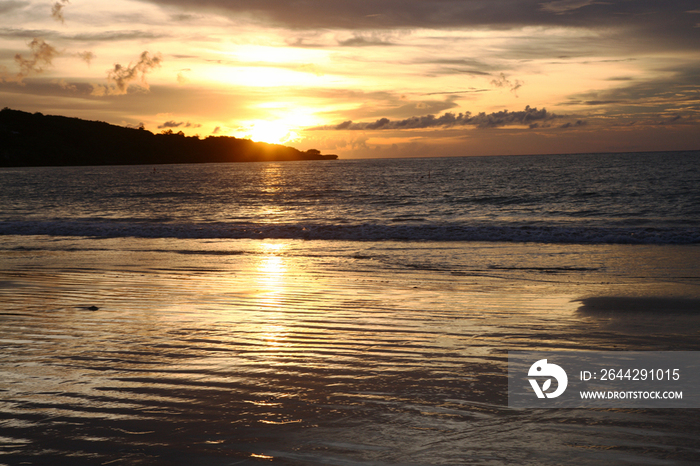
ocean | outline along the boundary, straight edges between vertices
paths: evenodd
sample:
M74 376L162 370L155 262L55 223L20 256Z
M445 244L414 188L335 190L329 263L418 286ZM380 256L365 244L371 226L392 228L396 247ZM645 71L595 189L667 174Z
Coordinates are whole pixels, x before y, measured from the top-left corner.
M308 162L104 167L61 167L4 169L1 173L2 234L174 238L264 238L381 241L509 241L550 243L691 244L700 242L700 202L698 152L682 153L620 154L356 160Z
M506 376L509 350L699 351L700 339L700 152L646 153L316 161L274 163L11 168L0 171L0 464L314 465L599 464L697 464L700 460L700 412L695 409L509 409Z

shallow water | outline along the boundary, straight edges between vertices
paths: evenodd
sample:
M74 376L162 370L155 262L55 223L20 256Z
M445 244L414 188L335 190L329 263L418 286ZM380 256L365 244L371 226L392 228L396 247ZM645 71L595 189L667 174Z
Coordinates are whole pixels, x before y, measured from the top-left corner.
M517 410L507 408L506 356L512 350L700 350L700 315L691 311L700 297L700 247L673 246L489 243L371 242L238 239L234 240L103 238L5 235L0 253L0 368L0 464L299 464L363 465L466 464L696 464L700 459L700 417L697 410ZM654 297L645 309L637 309L640 297Z
M23 168L0 171L0 464L276 464L307 465L546 464L698 464L699 410L519 410L507 408L507 356L514 350L700 350L700 172L696 153L677 153L315 162L179 166Z

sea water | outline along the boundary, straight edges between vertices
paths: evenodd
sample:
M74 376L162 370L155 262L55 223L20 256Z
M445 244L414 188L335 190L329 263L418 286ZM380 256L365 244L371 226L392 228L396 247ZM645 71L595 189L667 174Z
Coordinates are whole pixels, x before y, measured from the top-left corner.
M328 161L215 165L11 168L0 172L0 464L365 464L695 464L700 459L698 410L517 410L507 408L507 351L526 350L700 350L700 177L698 152L511 157Z
M270 238L359 240L508 241L554 243L682 244L700 243L700 152L676 153L397 159L272 163L143 166L12 168L0 171L1 234L179 238Z

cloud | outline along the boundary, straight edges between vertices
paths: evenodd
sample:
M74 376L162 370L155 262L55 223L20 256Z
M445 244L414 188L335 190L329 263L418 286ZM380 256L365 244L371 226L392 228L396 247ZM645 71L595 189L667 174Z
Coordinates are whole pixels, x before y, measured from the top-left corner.
M49 30L23 29L9 28L0 28L0 37L14 39L24 38L25 39L29 38L44 37L53 37L57 35L54 32Z
M491 84L498 88L504 87L509 88L510 91L514 93L517 98L517 90L521 87L523 83L517 79L513 82L507 79L504 73L500 73L499 77L491 81Z
M479 76L489 76L490 73L478 70L465 68L459 68L441 67L436 69L428 71L426 74L427 76L450 75L464 74L468 75Z
M26 58L21 54L16 54L14 58L20 69L14 80L21 83L24 78L33 74L38 74L43 72L48 67L52 65L52 60L60 54L56 49L47 43L43 39L35 38L28 44L32 54Z
M384 37L375 33L368 36L364 35L356 34L352 37L345 40L337 40L338 45L346 47L355 47L378 46L389 46L396 45L385 37Z
M694 24L695 20L686 13L697 9L697 3L688 0L669 2L654 0L622 1L566 0L545 1L539 0L466 0L462 1L386 0L351 2L344 0L308 0L303 2L289 0L140 0L146 2L170 7L174 6L193 13L200 13L204 8L238 18L247 17L256 21L297 30L312 30L322 28L332 28L354 30L383 30L400 28L507 27L517 28L536 25L591 27L620 26L620 18L625 17L625 25L660 23L662 27L671 30L680 26Z
M462 94L477 93L484 92L488 92L491 90L487 89L483 89L471 88L467 90L453 91L439 91L423 94L424 95L441 95Z
M177 82L181 85L187 84L189 82L189 78L183 73L188 72L192 70L188 68L189 69L184 69L179 71L176 78Z
M432 77L437 76L463 74L475 76L491 76L495 69L494 65L478 60L471 58L453 58L449 59L441 59L417 60L411 63L418 65L437 65L426 67L426 75Z
M296 68L297 71L310 73L320 77L324 75L324 72L316 65L312 63L307 63L299 65Z
M182 127L187 128L198 128L202 126L201 124L195 124L188 122L177 122L173 120L170 120L165 122L157 127L158 129L171 128L178 128L182 126Z
M101 84L92 84L92 90L90 95L97 97L102 97L108 95L113 95L112 90L113 89L109 87Z
M76 92L78 91L78 87L65 81L64 79L60 79L56 84L62 89L67 90L72 92Z
M136 30L115 30L96 32L89 32L74 34L64 34L60 33L55 30L41 29L24 29L3 27L5 28L0 28L0 37L13 39L22 38L31 38L38 37L54 39L59 39L71 41L94 42L112 42L138 40L152 40L171 37L169 33L157 33L152 31Z
M578 120L574 122L568 122L560 126L560 128L566 129L568 128L584 126L588 123L584 120Z
M676 114L658 123L661 125L670 124L672 124L678 122L684 119L681 115Z
M689 112L695 107L694 111L700 113L700 109L697 105L700 92L700 67L695 63L689 63L684 66L679 66L672 69L657 69L656 72L664 72L665 76L645 80L638 78L633 81L619 81L623 83L630 83L623 86L602 90L593 90L571 96L563 105L587 105L592 106L615 105L618 109L622 106L636 106L638 112L645 111L650 111L658 113L668 108L683 107Z
M552 113L543 108L540 110L526 106L525 110L512 112L505 110L488 114L484 113L473 115L469 112L456 114L448 112L438 117L431 115L413 117L401 120L391 120L387 118L382 118L372 122L354 122L349 120L334 126L325 126L312 128L308 130L392 130L419 129L441 127L474 126L482 129L506 126L521 125L531 126L535 123L563 117Z
M112 42L119 41L142 40L151 40L169 37L169 35L164 33L156 33L151 31L133 30L120 30L114 31L95 32L75 34L70 36L65 36L67 40L94 42Z
M51 16L57 21L64 23L65 19L63 14L63 10L66 4L71 2L68 0L58 0L52 7L51 12Z
M86 51L82 52L75 53L80 59L84 61L89 65L90 65L92 60L96 57L94 53L90 51Z
M596 2L592 0L559 0L555 1L547 2L541 4L541 10L551 12L557 14L562 14L571 12L592 4L606 4L603 2Z
M542 0L384 0L353 2L344 0L214 0L139 0L161 6L171 15L174 7L184 14L200 14L207 12L219 14L239 22L247 22L290 31L288 45L300 47L336 46L401 45L397 33L421 30L478 31L512 31L520 35L531 32L531 36L519 42L519 50L503 50L502 58L524 59L542 57L597 55L610 51L612 45L619 50L625 49L636 56L641 48L647 53L654 51L679 50L696 51L700 35L698 16L687 12L697 10L697 0L662 1L658 0L613 1L569 0L552 1ZM560 27L568 29L573 34L559 35L557 40L543 31L561 31ZM329 43L322 32L339 34L339 39ZM373 38L372 34L393 34L394 36ZM344 32L357 33L347 37ZM440 34L435 34L432 39L440 38ZM574 41L577 36L585 39ZM444 40L456 40L454 36Z
M29 5L29 2L23 1L4 1L0 3L0 14L8 14L12 11L20 9L25 7Z
M287 45L291 47L308 48L322 48L328 45L323 43L316 41L316 37L310 37L312 38L304 37L297 37L293 39L288 39L285 41ZM307 42L310 40L314 40L314 42Z
M107 80L113 82L115 87L110 89L109 94L114 95L126 94L130 84L138 80L138 85L145 89L150 89L146 80L146 74L155 68L159 67L162 61L162 57L158 54L151 56L148 51L143 51L139 59L135 64L129 63L128 67L117 63L108 73ZM97 95L105 95L103 94L94 94Z

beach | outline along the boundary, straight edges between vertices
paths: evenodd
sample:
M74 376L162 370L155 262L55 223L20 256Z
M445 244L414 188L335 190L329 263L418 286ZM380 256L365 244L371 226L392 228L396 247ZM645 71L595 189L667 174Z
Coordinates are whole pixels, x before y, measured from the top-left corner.
M690 351L699 349L700 317L697 313L700 251L696 245L593 245L498 243L361 242L270 239L200 240L156 238L87 238L44 236L4 236L0 285L3 324L1 332L3 373L0 433L4 445L0 463L65 464L592 464L694 464L700 456L696 443L700 429L696 410L555 409L527 410L508 408L506 379L508 350L621 350Z
M509 407L508 354L520 351L697 351L700 347L700 234L697 153L656 153L224 164L143 166L6 168L0 171L0 368L0 464L315 465L590 464L697 464L700 423L697 409L525 409Z
M131 1L11 0L0 2L0 466L609 466L700 466L700 2L607 0L320 1L146 0Z

